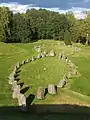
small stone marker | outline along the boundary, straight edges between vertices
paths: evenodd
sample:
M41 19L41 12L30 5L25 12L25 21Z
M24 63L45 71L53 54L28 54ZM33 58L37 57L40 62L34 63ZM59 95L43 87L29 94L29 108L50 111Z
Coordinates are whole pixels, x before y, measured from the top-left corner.
M39 87L37 91L36 97L38 98L36 99L44 99L44 91L43 87Z
M71 72L72 75L77 75L78 73L76 69L72 69Z
M62 79L64 80L60 80L59 85L58 83L57 87L62 88L66 85L66 80Z
M48 93L52 95L55 95L56 93L56 89L54 85L53 84L49 84L48 87Z

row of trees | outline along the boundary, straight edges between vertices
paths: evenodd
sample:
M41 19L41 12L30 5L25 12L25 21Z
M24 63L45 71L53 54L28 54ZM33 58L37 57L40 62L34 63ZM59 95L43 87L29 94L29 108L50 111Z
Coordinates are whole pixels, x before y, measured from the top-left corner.
M48 11L44 9L34 10L36 9L28 10L27 9L26 13L20 14L21 13L13 14L8 8L4 7L0 7L0 41L10 43L14 43L18 42L22 43L31 42L41 39L49 39L60 40L64 40L66 44L71 44L71 41L76 42L80 42L84 44L87 43L88 45L90 38L90 15L88 12L87 18L83 20L77 20L74 16L72 12L69 12L65 14L61 14L54 12Z

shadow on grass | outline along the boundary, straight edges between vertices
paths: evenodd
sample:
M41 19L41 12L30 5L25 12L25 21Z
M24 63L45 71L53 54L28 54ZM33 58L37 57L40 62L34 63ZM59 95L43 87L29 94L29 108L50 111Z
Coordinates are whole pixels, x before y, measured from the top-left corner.
M16 74L19 74L21 71L22 70L17 70Z
M18 73L13 76L16 78L19 76L19 73Z
M15 82L16 80L17 82L20 81L20 78L15 78Z
M29 87L26 87L22 89L21 88L20 93L24 94L25 93L29 90Z
M27 106L30 106L34 99L35 99L35 95L34 94L30 94L26 99Z
M16 107L10 106L12 107L6 106L4 106L0 107L0 120L25 120L29 119L34 120L90 120L90 107L82 106L75 105L65 104L46 104L48 105L42 104L33 104L33 105L29 107L27 112L21 112L19 107L18 106Z
M21 89L23 87L24 83L25 82L22 82L17 85L20 85Z
M48 88L45 88L44 98L46 96L48 92Z

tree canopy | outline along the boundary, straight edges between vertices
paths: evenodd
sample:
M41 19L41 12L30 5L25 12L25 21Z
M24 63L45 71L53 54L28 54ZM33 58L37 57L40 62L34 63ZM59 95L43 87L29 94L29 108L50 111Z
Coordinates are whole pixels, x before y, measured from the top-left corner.
M71 12L69 12L65 14L60 14L56 12L49 11L44 9L34 10L36 9L27 10L26 13L21 14L19 13L14 14L6 7L0 7L0 40L1 42L12 43L24 43L36 41L40 39L48 39L61 40L65 41L65 44L71 44L71 41L75 42L79 42L85 44L86 44L90 43L90 13L87 13L87 18L83 19L79 19L81 20L75 18L73 13Z

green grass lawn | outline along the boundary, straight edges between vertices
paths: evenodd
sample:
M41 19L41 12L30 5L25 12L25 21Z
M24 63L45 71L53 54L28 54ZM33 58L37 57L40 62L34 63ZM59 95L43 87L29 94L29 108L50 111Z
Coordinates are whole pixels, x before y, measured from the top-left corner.
M25 65L21 68L20 77L20 81L18 82L25 82L23 83L31 88L27 91L26 95L27 93L27 95L31 93L36 94L38 87L42 86L43 88L47 88L48 86L48 84L53 84L57 85L61 79L62 79L64 75L67 71L67 65L64 61L60 60L55 57L48 57L40 59L39 59L30 63L29 63Z
M21 62L21 61L31 57L32 55L36 56L37 54L38 53L34 51L34 46L37 45L41 45L41 49L44 50L49 51L53 49L57 54L58 55L61 51L65 51L65 54L69 54L71 53L73 49L63 45L65 44L62 42L50 40L43 40L34 43L24 44L10 44L0 43L0 106L15 106L17 105L17 101L12 99L12 92L11 87L8 83L8 79L7 79L9 75L13 69L15 65L18 61ZM57 95L53 97L54 96L47 95L45 100L41 101L35 101L35 103L46 103L44 104L51 103L55 103L55 104L64 102L70 104L72 100L72 103L76 103L77 101L83 104L90 104L90 97L79 95L82 94L90 96L90 74L89 70L90 66L90 47L86 47L82 45L73 44L75 45L73 46L77 46L81 48L81 52L79 53L76 52L75 55L71 55L67 56L78 66L78 70L82 76L74 78L70 80L69 89L66 85L66 89L62 90L58 90L58 91ZM25 93L27 97L30 93L36 93L36 91L38 87L39 86L48 87L46 86L50 83L57 84L64 74L65 71L67 71L67 64L62 61L55 57L56 58L51 57L47 57L27 64L21 68L20 79L21 79L20 82L24 82L25 88L25 86L29 86L31 88ZM74 90L76 93L76 94L73 92ZM46 70L43 69L46 68ZM32 89L31 87L32 84Z

